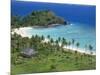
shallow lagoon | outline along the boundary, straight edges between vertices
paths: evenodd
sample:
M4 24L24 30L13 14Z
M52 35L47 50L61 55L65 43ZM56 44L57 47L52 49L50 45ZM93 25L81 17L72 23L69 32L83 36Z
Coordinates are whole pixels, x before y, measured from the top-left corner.
M65 25L63 25L55 27L45 28L39 28L27 29L26 31L28 35L29 36L36 35L43 36L41 35L45 36L46 39L48 35L51 35L49 36L55 40L59 38L58 37L64 38L63 37L67 40L70 41L73 39L75 39L75 43L78 42L80 43L80 48L85 48L85 45L87 45L91 44L93 47L94 52L96 49L96 35L95 28L93 27L89 27L89 25L77 23L73 23L70 25L63 26Z

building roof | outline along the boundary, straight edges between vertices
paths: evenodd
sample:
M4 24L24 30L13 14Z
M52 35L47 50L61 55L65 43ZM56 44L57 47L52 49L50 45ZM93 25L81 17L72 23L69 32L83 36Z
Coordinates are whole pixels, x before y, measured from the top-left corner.
M22 50L21 54L23 54L27 56L31 56L36 54L38 52L34 50L36 49L28 48L26 48Z

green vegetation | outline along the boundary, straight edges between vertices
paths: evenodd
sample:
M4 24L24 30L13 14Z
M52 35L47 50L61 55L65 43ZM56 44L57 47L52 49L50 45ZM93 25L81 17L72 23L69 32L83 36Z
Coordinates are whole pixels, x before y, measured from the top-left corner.
M28 15L23 17L16 16L12 16L11 19L11 27L14 28L24 27L31 26L40 26L47 27L54 26L54 24L62 24L66 25L67 23L67 21L66 21L62 18L58 16L55 15L54 12L53 12L49 10L37 10L39 11L34 11Z
M15 34L11 35L11 73L12 75L21 74L33 73L42 72L48 72L63 71L84 70L88 70L95 69L96 67L96 57L95 55L91 55L83 53L80 53L76 51L72 51L68 49L64 49L63 47L64 45L68 45L68 46L72 44L72 45L76 45L78 48L80 45L77 41L77 44L73 38L72 41L73 42L68 41L67 42L65 38L60 38L60 36L57 40L53 40L50 36L49 34L47 37L50 41L48 42L42 42L45 38L46 37L42 36L41 37L37 35L30 37L32 38L25 37L21 37L19 34L18 36L15 32ZM30 58L26 58L22 56L21 55L20 53L22 49L27 48L27 47L32 48L38 51L38 54L37 55ZM89 49L91 50L94 48L90 45L89 44ZM59 46L59 42L62 42L62 46Z
M70 47L71 45L72 47L76 46L78 50L78 48L80 45L80 43L75 41L75 39L72 39L72 41L68 41L64 38L59 37L57 38L59 39L55 40L48 35L47 37L41 36L36 35L31 37L31 38L26 37L22 37L19 35L15 33L13 34L11 34L11 73L12 75L21 74L33 73L42 72L47 72L64 71L87 70L95 69L96 67L96 56L92 54L93 47L90 45L85 45L85 50L90 50L91 54L80 53L76 51L73 51L68 48L69 49L65 49L63 48L65 45ZM34 11L30 14L26 16L22 17L18 16L12 16L11 19L11 27L12 29L16 28L32 26L37 27L49 27L56 26L56 24L61 24L66 25L67 23L67 21L66 21L60 17L55 15L52 11L48 10L40 10L38 11ZM26 48L31 48L32 50L36 50L36 55L28 57L23 56L21 53L23 49L28 49ZM45 39L46 38L50 40L47 42L43 42ZM61 43L61 46L58 44Z

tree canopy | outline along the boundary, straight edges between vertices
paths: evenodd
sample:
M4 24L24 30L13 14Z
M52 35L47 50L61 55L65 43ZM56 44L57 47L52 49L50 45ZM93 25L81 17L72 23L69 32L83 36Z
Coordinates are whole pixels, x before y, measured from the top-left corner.
M11 17L11 21L12 27L21 27L34 26L43 26L47 27L53 24L65 24L63 25L67 24L67 21L66 21L62 18L58 16L55 15L55 13L49 10L37 10L39 11L34 11L27 15L23 17L13 16Z

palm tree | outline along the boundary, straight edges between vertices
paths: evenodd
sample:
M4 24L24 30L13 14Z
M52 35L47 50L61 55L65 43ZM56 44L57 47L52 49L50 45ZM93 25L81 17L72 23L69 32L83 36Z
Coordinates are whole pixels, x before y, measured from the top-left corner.
M66 40L65 43L66 47L68 44L68 42Z
M57 40L55 41L56 45L58 45L59 41Z
M62 41L62 46L61 46L62 48L65 44L66 40L63 36Z
M61 38L59 36L58 39L59 43L61 40Z
M93 46L91 45L89 45L90 54L94 53L92 52L93 48Z
M48 35L47 38L50 39L50 35Z
M70 49L71 42L69 40L68 45Z
M75 41L76 40L72 39L72 45L74 46Z
M32 35L31 39L32 39L36 38Z
M43 35L41 36L41 40L44 40L45 39Z
M73 38L72 40L72 44L74 44L75 40Z
M92 45L89 45L90 55L91 53L90 59L91 57L90 64L92 64L92 57L93 51L92 53L93 47Z
M63 37L62 40L63 41L67 40Z
M79 42L76 43L77 48L77 50L80 44Z
M39 39L37 38L39 37L36 33L35 38L35 39Z
M54 43L54 41L52 37L50 40L51 43Z

